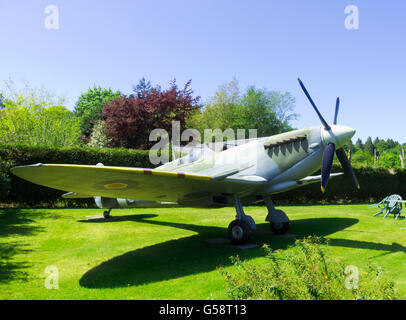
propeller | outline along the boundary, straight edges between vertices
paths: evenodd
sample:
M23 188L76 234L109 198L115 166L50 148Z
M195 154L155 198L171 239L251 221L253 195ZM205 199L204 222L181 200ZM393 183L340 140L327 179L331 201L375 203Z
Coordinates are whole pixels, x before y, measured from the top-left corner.
M335 149L335 143L328 143L325 147L322 158L321 179L321 189L323 193L325 192L329 179L335 152L340 163L346 175L350 177L356 187L359 189L360 187L354 171L347 157L343 148ZM334 135L330 126L325 120L319 111L301 80L298 77L298 81L302 89L316 112L325 130L330 131L330 135ZM340 100L338 96L336 103L333 125L337 125L337 118L339 110Z
M340 100L338 96L336 102L336 107L335 111L334 120L333 124L336 125L337 123L337 118L339 110Z

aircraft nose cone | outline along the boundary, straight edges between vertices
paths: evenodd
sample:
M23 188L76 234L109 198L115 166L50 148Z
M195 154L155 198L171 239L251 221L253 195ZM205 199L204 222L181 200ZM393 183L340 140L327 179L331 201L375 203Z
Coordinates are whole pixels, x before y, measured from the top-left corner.
M331 125L329 130L325 130L322 126L321 128L321 132L322 140L324 145L329 145L327 144L331 143L335 144L336 149L340 148L347 144L354 135L355 134L355 130L351 128L345 126L339 125Z
M339 148L343 146L350 141L350 140L354 135L356 131L353 129L349 127L338 125L333 125L335 126L331 126L332 131L338 145L337 148Z

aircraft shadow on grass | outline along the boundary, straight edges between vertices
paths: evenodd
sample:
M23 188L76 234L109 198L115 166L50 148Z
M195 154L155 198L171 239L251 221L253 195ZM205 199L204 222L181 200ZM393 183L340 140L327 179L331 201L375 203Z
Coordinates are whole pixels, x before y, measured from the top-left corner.
M190 275L212 271L218 267L231 265L230 256L238 255L243 259L250 259L265 256L264 250L260 247L248 250L239 250L229 244L216 245L208 243L204 240L226 236L226 228L149 220L158 216L153 214L146 214L117 217L111 221L103 219L82 220L81 222L94 223L113 223L123 221L131 221L145 223L160 226L166 226L193 231L196 235L168 241L138 249L113 258L86 272L79 281L81 286L89 288L109 288L134 286L173 279ZM313 235L324 237L347 228L357 223L359 219L347 218L314 218L310 219L293 220L291 224L291 232L296 234L298 238ZM406 253L405 247L397 244L388 245L370 242L342 239L331 239L328 245L379 250L394 252L402 251ZM261 245L265 243L269 244L272 249L281 249L294 242L294 238L286 238L276 237L269 234L254 233L250 239L250 243L255 243ZM269 223L257 224L257 230L269 230Z
M14 262L14 256L31 252L30 244L17 241L0 242L0 283L6 283L15 280L25 280L28 276L26 271L31 265L25 262ZM34 220L35 214L31 214L23 210L11 208L13 209L0 209L0 238L5 239L16 235L21 236L27 236L34 235L39 232L43 232L44 228L36 226Z

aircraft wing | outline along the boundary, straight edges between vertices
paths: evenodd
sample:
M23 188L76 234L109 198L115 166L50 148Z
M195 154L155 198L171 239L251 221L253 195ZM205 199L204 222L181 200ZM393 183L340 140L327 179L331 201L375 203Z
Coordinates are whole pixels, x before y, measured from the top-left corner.
M301 183L304 184L308 184L316 182L319 182L321 179L321 175L317 175L319 176L309 176L302 179L298 180L299 184ZM330 178L333 178L345 174L343 173L331 173L330 176Z
M78 194L78 193L73 192L69 192L64 194L60 197L67 199L78 199L93 198L93 196L89 195Z
M35 165L23 166L12 168L11 172L15 175L30 182L44 186L64 191L70 192L66 197L77 195L83 195L84 197L95 196L100 196L112 198L118 198L139 199L153 201L177 201L189 195L201 194L200 195L213 193L216 188L217 182L224 179L228 176L237 172L230 168L208 174L199 174L167 171L152 169L100 166L56 164L37 164Z
M304 178L297 180L284 181L270 186L266 189L264 193L274 194L283 192L287 191L303 186L313 183L319 182L321 179L321 175L317 175L319 176L308 176ZM329 178L333 178L345 174L343 173L331 173Z

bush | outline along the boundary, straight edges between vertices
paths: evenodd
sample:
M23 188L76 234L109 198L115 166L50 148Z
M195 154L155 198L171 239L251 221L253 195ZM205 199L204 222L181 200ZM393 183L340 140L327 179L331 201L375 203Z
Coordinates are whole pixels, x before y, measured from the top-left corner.
M379 168L364 167L362 168L353 168L359 181L360 189L357 189L349 178L345 175L330 179L328 185L326 192L322 193L320 189L320 183L316 183L272 196L277 204L321 203L343 203L378 202L387 196L393 194L400 194L402 198L406 198L406 170L402 169L390 170ZM332 172L343 172L342 166L333 166ZM318 175L318 172L313 175Z
M93 127L89 142L87 145L88 147L97 148L107 148L112 140L107 136L105 122L101 120L97 121L96 121Z
M149 158L148 151L120 149L80 148L63 148L41 147L33 147L18 145L14 146L6 145L0 145L0 184L6 186L9 182L9 190L6 198L1 202L25 204L32 206L45 205L69 205L67 206L77 205L94 206L93 199L69 200L59 198L64 192L49 188L36 185L21 179L11 174L9 171L12 167L39 163L68 164L75 164L94 165L101 162L105 165L132 167L143 167L148 168L152 167ZM2 190L3 198L6 191Z
M372 265L367 266L366 272L360 272L357 280L349 280L349 273L344 263L334 259L327 254L325 247L321 238L311 236L302 240L298 240L287 250L279 250L273 251L265 245L268 262L260 265L241 261L238 256L231 258L238 270L232 273L220 268L221 274L225 277L228 287L227 293L233 299L297 300L390 300L396 298L393 282L385 279L380 268Z

